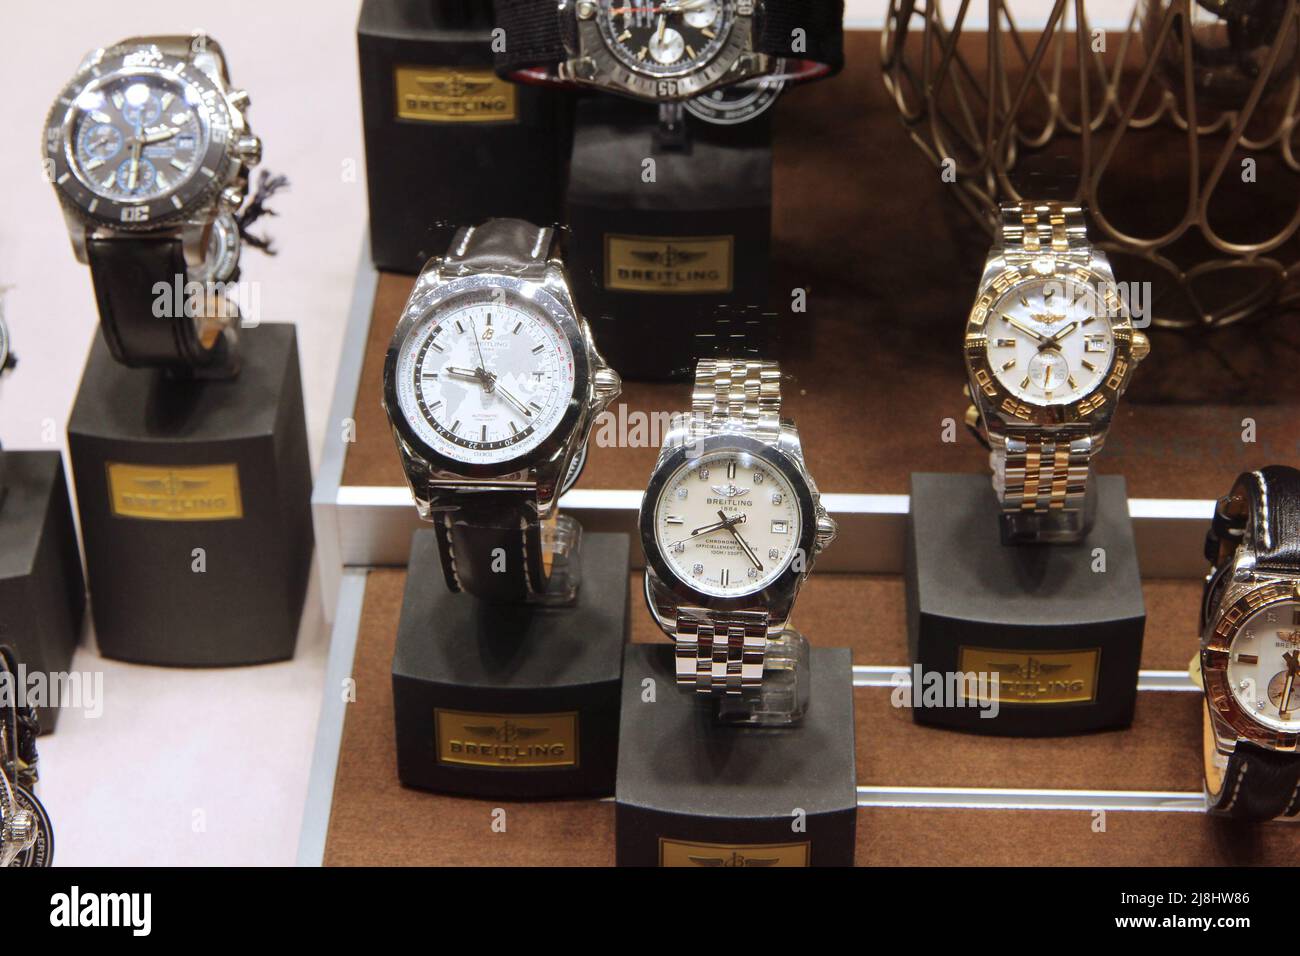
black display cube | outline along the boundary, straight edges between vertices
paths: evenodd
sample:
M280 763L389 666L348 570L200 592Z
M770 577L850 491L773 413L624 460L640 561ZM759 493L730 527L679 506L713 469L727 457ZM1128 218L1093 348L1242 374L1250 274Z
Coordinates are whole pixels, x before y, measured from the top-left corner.
M770 357L775 317L767 313L770 264L772 168L770 137L756 138L751 131L712 131L709 136L691 135L685 148L668 148L662 141L656 108L616 97L599 97L579 103L566 208L571 234L567 254L575 295L605 357L627 379L657 380L690 377L699 356ZM646 182L647 160L653 160L653 182Z
M622 651L627 638L629 538L623 534L585 534L581 544L582 585L573 607L490 605L471 596L449 592L440 564L434 530L425 528L414 534L392 669L399 780L407 787L471 796L516 799L603 796L613 793L617 750Z
M560 219L565 167L572 137L572 94L542 87L514 84L495 76L490 0L364 0L357 27L373 263L380 269L416 274L432 256L444 254L456 229L494 217L517 217L545 226Z
M67 431L78 504L98 647L106 657L138 663L177 666L232 666L284 660L293 656L310 569L313 541L310 506L311 478L295 327L287 324L265 324L241 332L242 370L237 379L217 381L180 381L153 369L130 369L113 361L100 335L92 346Z
M85 606L85 586L61 455L54 451L2 451L6 489L0 503L0 643L13 647L25 672L47 675L68 673L81 630ZM54 730L60 713L55 699L36 709L42 733Z
M850 866L854 860L857 806L851 656L847 649L811 649L811 704L802 722L792 727L762 728L718 723L716 701L675 686L673 648L666 644L633 644L626 651L616 797L616 862L623 866ZM647 680L653 681L653 700L648 699Z
M917 723L996 735L1053 736L1127 727L1133 719L1145 621L1145 609L1124 479L1118 476L1095 476L1097 500L1095 525L1082 541L1068 544L1002 545L999 532L999 506L987 475L913 474L906 547L906 597L915 705L928 687L936 696L912 710ZM967 685L949 678L957 674L998 674L997 715L987 718ZM939 696L939 686L958 688L962 693Z

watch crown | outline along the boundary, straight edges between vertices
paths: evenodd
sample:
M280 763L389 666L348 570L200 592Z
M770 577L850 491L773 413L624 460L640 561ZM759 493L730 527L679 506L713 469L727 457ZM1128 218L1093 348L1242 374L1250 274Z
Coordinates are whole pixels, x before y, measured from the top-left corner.
M967 427L973 430L978 431L980 416L978 408L972 404L965 409L964 417L964 421Z
M816 526L816 539L818 550L824 549L834 541L838 533L838 526L834 519L823 512L818 515Z
M592 0L579 0L576 9L577 17L582 20L590 20L595 16L596 10L596 3Z
M236 109L242 111L248 107L251 103L251 98L247 90L243 89L229 91L228 100L231 106Z
M594 387L597 399L604 405L609 405L621 392L621 378L616 371L608 366L602 366L596 370L594 377Z
M220 202L225 209L232 213L237 212L243 204L246 195L243 189L237 186L229 186L222 191L220 198Z
M235 148L236 153L243 163L249 166L256 166L262 158L262 141L256 136L249 135L240 137L237 142Z
M1141 361L1149 355L1150 351L1150 342L1148 336L1142 332L1135 331L1132 336L1130 354L1135 361Z

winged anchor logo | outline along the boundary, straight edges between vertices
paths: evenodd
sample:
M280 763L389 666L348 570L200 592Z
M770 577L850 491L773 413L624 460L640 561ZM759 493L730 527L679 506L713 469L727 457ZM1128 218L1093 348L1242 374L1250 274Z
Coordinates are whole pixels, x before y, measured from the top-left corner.
M1024 680L1035 681L1041 678L1069 668L1071 665L1067 663L1044 663L1030 656L1023 664L1008 662L990 662L991 668L1000 673Z
M662 250L638 249L631 250L631 255L641 261L669 268L698 261L706 256L707 252L686 250L667 244Z
M488 738L504 744L531 739L546 734L550 729L546 727L522 727L509 719L498 725L489 724L467 725L465 730L481 738Z
M751 489L747 488L740 488L733 483L726 485L710 485L711 490L720 497L729 499L746 496L750 493Z
M475 80L463 74L454 73L449 76L420 77L415 81L419 87L432 95L459 99L468 96L482 93L492 87L492 80Z
M196 491L197 489L209 486L211 481L205 478L184 478L170 472L165 477L149 478L134 478L133 483L145 490L165 495L173 498L183 493Z
M689 857L690 862L697 866L718 868L737 867L764 867L773 866L779 863L779 858L774 857L770 858L748 857L734 850L728 857L711 857L693 856Z

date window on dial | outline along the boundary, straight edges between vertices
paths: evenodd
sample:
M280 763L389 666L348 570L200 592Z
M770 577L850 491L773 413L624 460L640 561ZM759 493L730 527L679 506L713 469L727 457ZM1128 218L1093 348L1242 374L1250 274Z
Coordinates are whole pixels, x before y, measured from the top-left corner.
M1106 335L1102 334L1095 334L1086 336L1085 343L1085 350L1089 353L1103 353L1107 351L1108 347L1108 340Z
M771 533L781 535L789 534L789 522L783 519L773 519L771 523Z

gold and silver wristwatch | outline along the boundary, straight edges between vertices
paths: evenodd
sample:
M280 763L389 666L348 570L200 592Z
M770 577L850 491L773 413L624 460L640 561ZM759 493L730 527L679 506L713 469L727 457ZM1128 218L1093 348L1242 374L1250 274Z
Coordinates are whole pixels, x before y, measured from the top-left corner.
M0 867L47 867L51 865L53 854L53 830L47 813L33 792L38 777L35 741L39 730L34 710L27 705L19 706L16 682L19 674L16 655L9 646L0 646L0 677L5 693L0 698Z
M989 448L994 484L1004 515L1004 540L1070 541L1080 539L1090 525L1087 494L1092 457L1103 447L1119 398L1127 388L1136 365L1150 352L1147 337L1133 327L1106 255L1089 241L1082 207L1060 202L1026 202L1001 206L1000 238L988 255L974 309L970 312L964 341L972 404L966 421Z
M1300 470L1282 466L1268 466L1239 476L1229 494L1218 502L1206 543L1206 555L1211 564L1203 601L1200 673L1205 694L1204 731L1205 788L1210 812L1239 819L1259 821L1300 815L1300 588Z
M650 609L660 627L676 642L676 682L704 694L736 695L757 690L762 682L767 644L786 629L797 594L818 553L833 541L837 530L805 465L799 434L793 423L781 418L780 370L775 362L712 360L698 362L690 413L675 413L640 509L640 530L647 561L645 592Z

